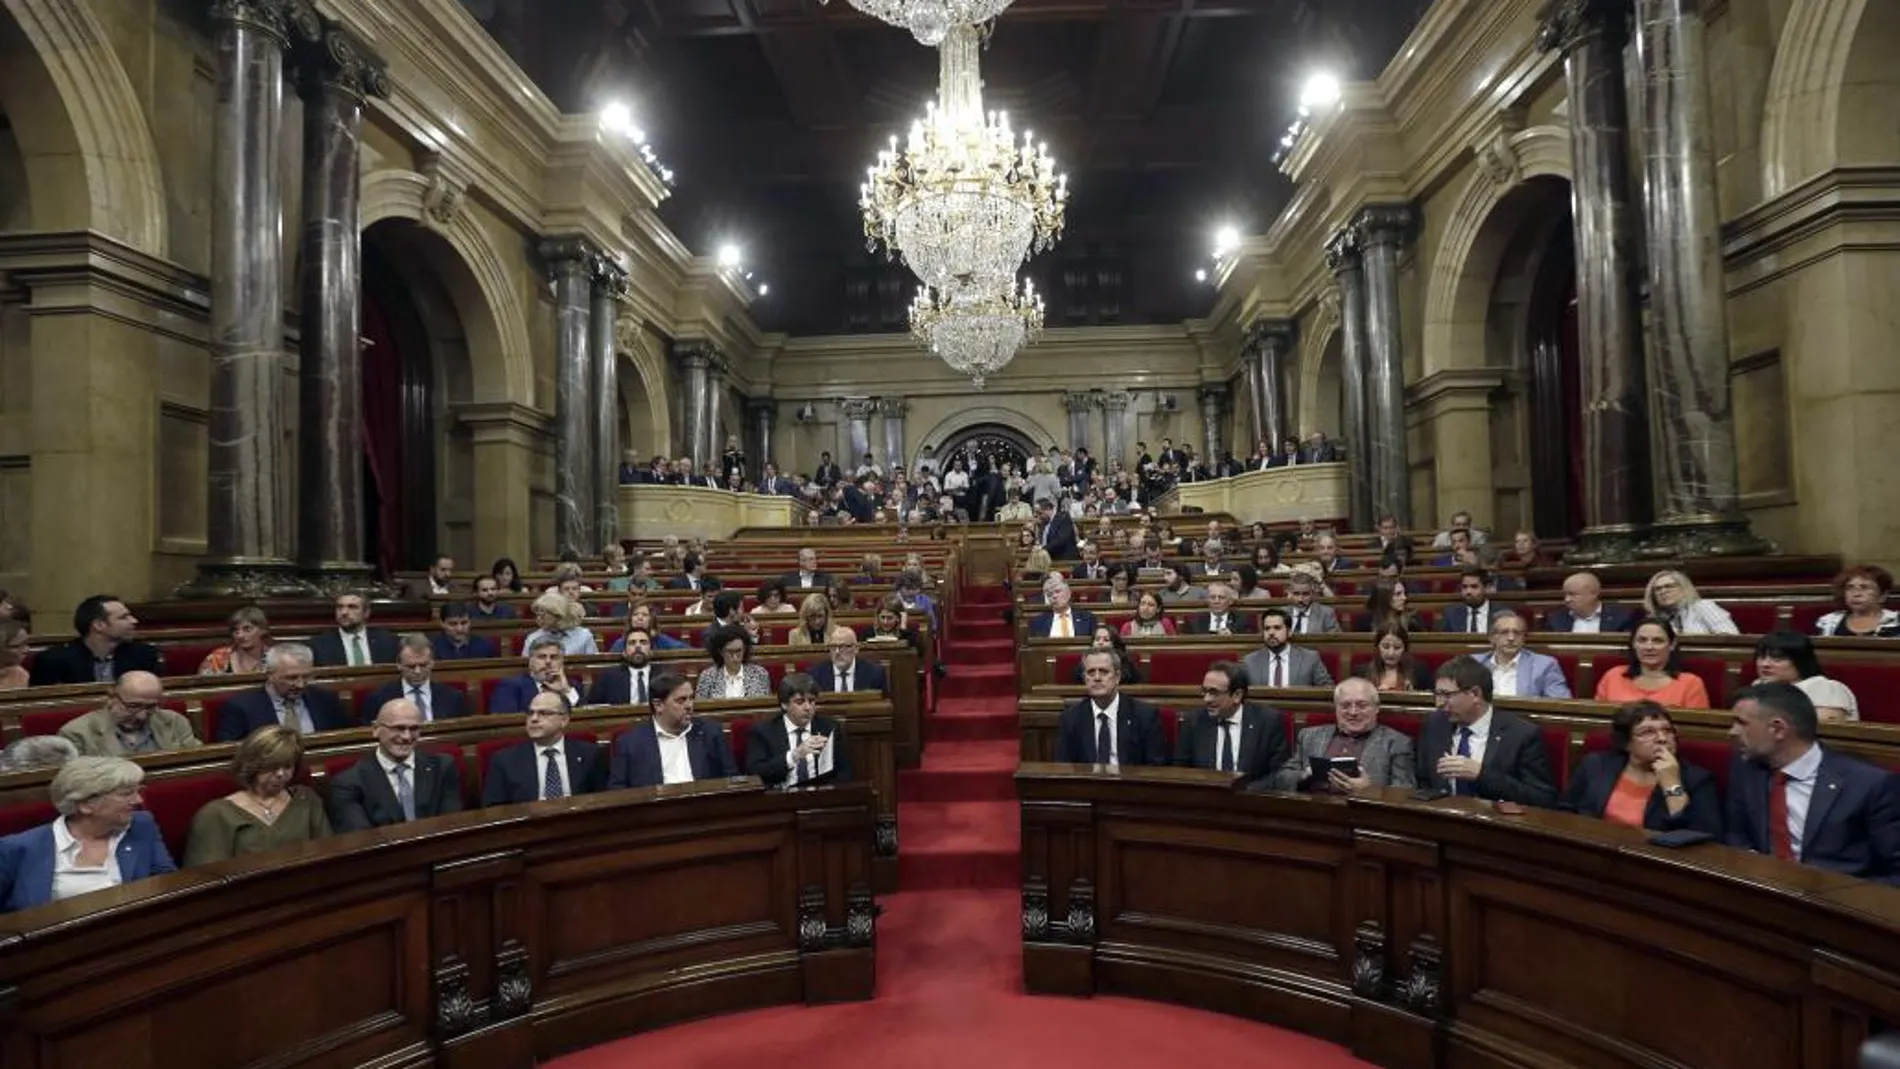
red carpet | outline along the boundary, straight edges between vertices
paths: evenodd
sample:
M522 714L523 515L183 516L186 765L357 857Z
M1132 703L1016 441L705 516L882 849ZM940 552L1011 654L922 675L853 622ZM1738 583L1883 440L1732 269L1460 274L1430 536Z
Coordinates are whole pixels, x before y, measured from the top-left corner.
M922 767L898 773L900 894L885 898L878 928L878 994L873 1002L819 1007L783 1007L673 1027L611 1043L548 1063L557 1069L663 1066L667 1069L757 1069L761 1066L941 1069L1129 1069L1192 1062L1305 1069L1361 1069L1366 1066L1339 1047L1244 1019L1159 1003L1113 998L1078 1000L1026 996L1021 993L1020 828L1013 778L1019 759L1013 634L1002 614L1009 597L1000 586L965 589L945 635L949 666L926 724Z

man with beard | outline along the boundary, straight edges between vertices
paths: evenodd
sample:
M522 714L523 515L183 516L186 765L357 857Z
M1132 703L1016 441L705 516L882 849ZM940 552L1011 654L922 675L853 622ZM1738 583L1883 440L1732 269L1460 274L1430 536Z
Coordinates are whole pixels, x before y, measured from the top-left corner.
M652 648L652 633L648 628L636 625L629 628L622 641L623 665L601 671L594 679L585 699L586 705L643 705L649 702L652 668L649 661Z

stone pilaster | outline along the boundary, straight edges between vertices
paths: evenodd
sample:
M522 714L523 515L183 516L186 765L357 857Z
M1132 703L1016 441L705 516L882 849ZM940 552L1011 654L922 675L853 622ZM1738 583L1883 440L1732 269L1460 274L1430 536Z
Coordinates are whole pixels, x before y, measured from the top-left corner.
M908 401L901 397L885 397L879 399L879 412L883 419L884 441L884 455L882 459L888 471L907 470L906 453L906 417L910 407Z
M863 459L864 454L870 450L870 422L876 411L876 401L869 398L846 398L839 401L840 410L847 422L847 437L848 455L839 459L839 467L846 473L854 472Z
M592 277L601 253L585 238L567 237L544 241L539 249L553 281L556 308L555 521L556 553L591 557L597 555L595 451L592 401L589 396L590 372Z
M724 419L725 406L724 401L729 382L730 366L723 353L715 349L707 365L707 385L702 423L705 432L704 459L701 465L702 472L720 476L723 482L722 459L728 434Z
M1347 526L1362 530L1373 524L1368 442L1371 433L1367 400L1367 296L1361 254L1361 239L1355 227L1347 226L1334 235L1327 244L1325 257L1339 287L1341 316L1341 391L1345 425L1341 430L1346 441L1351 515Z
M708 432L705 422L710 390L709 375L710 367L717 355L716 350L710 343L702 341L681 341L675 347L682 368L684 393L682 412L681 452L694 462L695 470L702 472L708 460L704 453Z
M1088 392L1073 392L1064 394L1063 403L1068 419L1069 451L1087 448L1089 441L1089 424L1096 406L1095 400Z
M773 445L777 410L777 402L770 398L752 398L747 403L746 412L757 440L757 471L762 475L765 464L777 462Z
M1101 464L1098 470L1106 472L1112 468L1112 460L1127 461L1124 445L1124 433L1128 406L1132 400L1132 395L1126 391L1110 391L1097 395L1103 411L1104 435L1103 453L1100 458Z
M1212 472L1218 463L1223 446L1223 424L1230 391L1224 384L1210 383L1199 386L1198 396L1203 424L1203 460Z
M1277 450L1284 439L1296 433L1285 388L1288 372L1297 358L1298 327L1294 320L1257 320L1250 329L1249 340L1255 363L1257 387L1256 404L1259 417L1255 440L1265 438L1272 449Z
M1411 527L1409 460L1406 434L1403 341L1399 293L1398 261L1401 248L1416 230L1416 213L1407 205L1381 205L1365 208L1354 223L1360 237L1366 297L1366 385L1369 437L1357 452L1364 454L1371 490L1371 510L1366 515L1366 523L1388 514L1397 518L1402 529Z
M620 396L618 384L618 350L616 330L619 303L628 291L628 273L614 256L601 255L592 263L589 326L589 387L593 396L592 408L595 548L603 550L621 537L618 504L618 473L620 454Z

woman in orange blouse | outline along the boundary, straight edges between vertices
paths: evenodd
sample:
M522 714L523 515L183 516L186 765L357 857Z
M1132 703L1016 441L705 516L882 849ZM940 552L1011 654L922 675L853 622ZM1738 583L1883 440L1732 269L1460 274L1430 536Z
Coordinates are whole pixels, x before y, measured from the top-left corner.
M256 605L246 605L234 611L227 622L232 644L212 650L204 659L198 671L198 675L259 673L264 670L264 657L272 643L267 615Z
M1666 621L1652 618L1641 623L1629 638L1630 663L1610 669L1598 682L1595 693L1596 701L1621 703L1647 700L1667 707L1705 709L1711 708L1710 698L1701 677L1682 669L1677 634Z
M1572 776L1559 808L1633 827L1661 830L1690 828L1721 836L1722 812L1713 775L1700 767L1677 761L1677 731L1666 709L1652 701L1635 701L1620 707L1612 717L1613 750L1587 755Z

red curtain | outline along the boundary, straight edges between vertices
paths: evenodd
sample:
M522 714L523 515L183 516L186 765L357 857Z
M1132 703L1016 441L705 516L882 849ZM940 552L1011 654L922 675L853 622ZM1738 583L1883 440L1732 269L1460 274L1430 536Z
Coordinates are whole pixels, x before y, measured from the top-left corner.
M383 576L394 575L404 543L403 511L400 366L401 355L388 321L373 296L366 292L362 300L364 348L362 354L362 446L379 505L376 515L370 518L374 527L378 558L374 563Z

